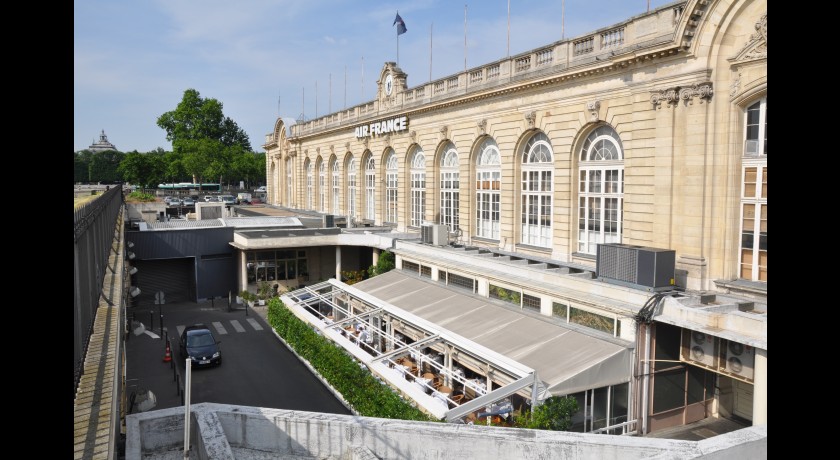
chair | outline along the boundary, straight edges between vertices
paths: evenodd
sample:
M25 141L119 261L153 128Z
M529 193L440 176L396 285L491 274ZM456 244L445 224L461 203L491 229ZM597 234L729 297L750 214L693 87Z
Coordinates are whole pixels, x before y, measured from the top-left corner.
M454 402L460 405L465 396L464 394L456 394L452 396L451 397L450 399Z

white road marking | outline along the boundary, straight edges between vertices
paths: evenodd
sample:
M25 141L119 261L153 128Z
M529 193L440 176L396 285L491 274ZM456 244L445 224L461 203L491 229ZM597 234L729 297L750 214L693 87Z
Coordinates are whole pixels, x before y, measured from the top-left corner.
M263 330L262 326L254 319L252 318L247 318L248 323L256 330L261 331L259 330Z
M237 321L239 320L230 320L230 322L233 326L236 331L240 333L245 332L245 328Z
M182 337L181 336L185 328L185 326L183 325L178 325L176 328L178 332L178 337Z
M144 333L148 335L154 339L160 339L160 336L148 330L144 331Z
M212 322L213 326L216 328L217 332L221 335L226 335L227 333L226 329L224 327L221 322Z

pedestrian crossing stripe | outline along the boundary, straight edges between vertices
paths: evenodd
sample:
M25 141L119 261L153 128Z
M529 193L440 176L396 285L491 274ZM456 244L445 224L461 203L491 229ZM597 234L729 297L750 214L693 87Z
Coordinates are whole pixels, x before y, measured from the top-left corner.
M248 331L239 320L229 320L230 324L237 333L243 333ZM222 322L211 322L218 334L227 336L228 332ZM254 318L247 318L246 321L255 331L261 331L264 329ZM185 325L177 325L176 327L179 338L183 333L183 332L186 327Z

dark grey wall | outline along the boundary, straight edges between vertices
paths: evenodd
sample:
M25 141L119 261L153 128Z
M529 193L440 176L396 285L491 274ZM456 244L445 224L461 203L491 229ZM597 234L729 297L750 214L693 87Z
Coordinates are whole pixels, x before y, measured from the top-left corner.
M138 231L126 233L126 240L135 243L130 251L135 252L135 261L146 261L157 260L159 264L178 266L177 269L183 269L184 259L190 258L189 263L195 267L195 289L190 292L190 300L196 301L214 297L227 297L230 291L236 292L236 251L229 243L233 241L233 228L229 227L219 228L200 228L157 231ZM142 267L142 263L138 263L138 268Z

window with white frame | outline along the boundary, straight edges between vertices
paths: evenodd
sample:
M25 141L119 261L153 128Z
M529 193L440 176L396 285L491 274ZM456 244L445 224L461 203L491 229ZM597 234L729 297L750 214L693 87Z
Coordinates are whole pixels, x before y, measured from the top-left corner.
M288 157L285 162L286 176L286 206L293 207L293 191L292 176L293 178L292 159Z
M620 243L622 234L624 165L622 144L616 131L608 125L601 125L588 135L580 150L579 179L578 252L595 255L598 243Z
M306 184L306 209L313 209L312 205L313 183L314 180L313 175L313 165L307 158L305 167L306 171L306 176L307 180Z
M398 191L398 165L396 155L392 149L386 156L386 210L385 221L391 223L397 223Z
M337 158L334 158L332 164L332 214L336 215L340 214L340 183L341 171L340 164Z
M441 157L440 174L440 224L448 225L451 231L459 229L459 160L457 150L452 142L448 142L444 148L444 152Z
M495 141L488 137L481 144L477 161L476 174L476 236L498 240L500 236L500 205L501 183L501 161L499 149Z
M348 161L347 168L348 199L347 207L348 215L351 219L356 217L357 182L357 170L355 158L351 155Z
M426 165L424 151L418 146L416 146L413 153L410 175L411 175L411 226L418 227L422 224L425 214L425 189Z
M525 146L522 158L521 205L521 242L525 244L550 248L552 239L552 222L553 166L553 152L548 137L543 133L538 133L531 137Z
M747 107L745 114L745 138L742 171L741 224L740 261L739 277L746 280L767 282L767 98L765 97Z
M327 207L327 185L326 181L327 177L326 170L326 162L320 160L319 165L319 181L318 185L320 198L320 206L319 208L321 212L326 213L328 208Z
M376 183L375 162L372 155L369 152L365 166L365 218L372 221L375 220L375 195Z

